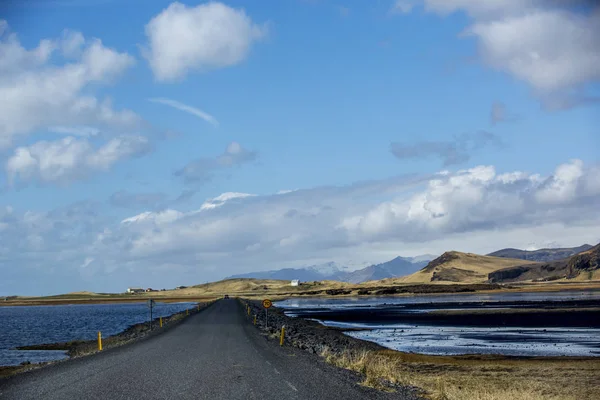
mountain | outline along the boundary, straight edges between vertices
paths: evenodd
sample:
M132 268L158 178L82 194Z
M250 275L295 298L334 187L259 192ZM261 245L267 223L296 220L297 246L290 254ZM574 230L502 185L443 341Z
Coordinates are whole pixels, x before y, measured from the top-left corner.
M371 266L351 272L347 273L343 280L343 281L351 283L359 283L367 281L379 280L389 278L399 277L411 274L417 271L427 264L428 260L417 261L413 262L414 258L395 257L396 258L387 262Z
M226 279L243 278L267 279L284 280L292 280L296 279L303 281L337 280L341 281L347 272L345 271L347 268L334 262L327 262L329 263L320 264L302 268L287 268L276 270L252 272L243 274L239 274L231 276Z
M453 251L443 253L441 256L430 262L421 270L401 279L400 282L411 283L482 283L487 281L490 273L498 270L526 264L533 263L529 261L499 257L485 256L469 253L465 253Z
M600 243L586 251L574 255L565 259L547 262L541 262L524 265L519 265L503 269L490 273L488 277L490 282L494 283L501 282L534 281L552 281L560 279L575 280L585 280L600 279Z
M581 246L572 248L547 248L531 251L509 248L504 249L488 254L488 256L500 257L518 259L540 262L549 262L567 258L574 255L591 249L593 246L586 244Z
M399 257L384 263L373 265L353 271L348 271L346 267L333 262L325 263L302 268L286 268L277 270L253 272L234 275L226 279L243 278L268 279L276 279L289 280L298 279L305 282L310 281L332 280L344 282L359 283L367 281L398 277L410 274L422 268L427 262L436 257L428 255L413 257Z

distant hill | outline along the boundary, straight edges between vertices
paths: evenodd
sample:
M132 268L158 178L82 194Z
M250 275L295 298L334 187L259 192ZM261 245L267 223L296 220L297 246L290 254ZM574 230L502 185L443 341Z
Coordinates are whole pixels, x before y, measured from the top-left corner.
M586 251L576 254L566 259L515 266L495 271L489 274L489 281L493 283L525 281L552 281L561 279L568 280L591 280L600 279L600 243Z
M501 257L540 262L548 262L567 258L574 255L591 249L593 246L586 244L582 245L582 246L570 248L548 248L531 251L509 248L504 249L488 254L488 256Z
M400 282L409 283L482 283L487 281L489 273L499 270L519 265L523 265L531 262L518 259L512 259L499 257L485 256L469 253L465 253L453 251L443 253L441 256L430 262L421 270L401 279Z
M422 260L413 262L411 258L396 257L396 258L387 262L371 266L348 273L343 278L343 282L355 283L359 283L390 278L400 277L414 273L426 265L429 260Z
M360 283L368 281L399 277L411 274L426 265L429 261L436 257L429 255L424 255L415 257L397 257L390 261L353 271L348 271L348 268L332 262L301 268L286 268L277 270L253 272L242 274L234 275L226 279L243 278L268 279L274 279L289 280L298 279L302 282L328 280L353 283Z

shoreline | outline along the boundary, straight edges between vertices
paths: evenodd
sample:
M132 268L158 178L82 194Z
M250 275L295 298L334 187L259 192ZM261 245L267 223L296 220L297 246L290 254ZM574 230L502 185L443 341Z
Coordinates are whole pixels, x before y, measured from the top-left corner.
M185 311L178 312L163 318L163 328L159 328L159 318L152 319L152 323L153 329L150 329L148 322L144 322L132 325L121 332L116 334L102 339L103 351L121 346L151 337L162 333L179 324L188 318L204 310L214 303L214 301L209 302L199 303L192 308L188 309L189 314ZM97 344L97 339L91 340L74 340L66 342L44 343L16 347L15 350L59 350L66 351L67 358L59 360L36 363L31 363L11 366L5 365L0 365L0 379L17 374L82 357L98 353Z
M7 306L33 306L83 304L111 304L145 302L150 299L166 303L177 302L205 302L217 298L221 298L224 294L251 299L260 299L268 297L275 301L298 298L326 298L383 297L429 296L449 296L461 294L533 293L572 291L589 291L600 290L600 282L529 283L507 284L409 284L386 282L377 284L376 283L349 284L341 288L331 288L313 289L300 286L298 290L267 290L259 293L243 291L211 292L202 292L200 288L197 293L185 293L179 294L175 291L161 292L152 292L148 294L99 294L83 295L78 293L41 297L0 296L0 307ZM193 289L184 289L188 291Z
M455 355L431 355L403 352L389 349L378 344L344 335L344 329L327 327L315 321L285 315L283 309L274 307L269 310L269 328L264 323L264 310L258 301L245 298L242 302L250 307L251 313L247 323L252 324L253 315L257 315L257 329L269 340L278 341L281 327L285 325L284 345L296 347L320 356L328 363L357 372L364 378L362 384L384 390L391 390L400 386L413 386L421 389L427 398L453 400L524 398L533 400L594 399L600 388L600 357L556 356L516 356L477 354ZM510 397L501 397L510 392Z

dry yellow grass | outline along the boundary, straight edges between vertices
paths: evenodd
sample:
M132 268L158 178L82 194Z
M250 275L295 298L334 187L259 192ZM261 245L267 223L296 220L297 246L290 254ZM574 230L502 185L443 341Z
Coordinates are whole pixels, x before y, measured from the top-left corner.
M427 267L413 274L394 280L399 283L452 283L452 281L463 283L485 283L488 279L488 274L495 271L506 268L533 263L534 262L523 260L497 257L485 256L469 253L464 253L453 251L444 253L443 258L445 255L448 260L434 267ZM440 281L431 281L434 274L445 277Z
M388 390L385 381L418 387L426 391L426 396L433 400L584 400L598 399L597 395L600 391L600 360L592 359L542 358L514 359L492 356L431 356L396 352L392 350L333 353L327 349L321 355L331 364L357 372L365 376L362 385Z

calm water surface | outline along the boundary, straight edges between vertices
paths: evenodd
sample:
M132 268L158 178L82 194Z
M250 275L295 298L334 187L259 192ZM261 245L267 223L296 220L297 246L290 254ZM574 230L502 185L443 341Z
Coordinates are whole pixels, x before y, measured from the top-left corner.
M23 362L28 361L32 363L62 359L67 357L65 351L17 351L14 347L46 343L63 342L74 340L91 340L97 338L97 332L101 330L103 338L116 334L135 324L148 321L149 317L149 310L145 302L132 304L103 304L36 306L18 306L0 307L0 365L17 365ZM192 307L195 303L156 303L153 310L153 317L167 316Z
M312 309L323 310L324 318L316 320L325 325L352 328L364 328L364 331L347 331L346 335L375 342L386 347L401 351L428 354L496 354L526 356L600 356L600 329L564 327L536 328L480 327L422 325L395 323L362 323L326 320L326 311L331 310L363 308L376 308L385 305L416 305L423 304L423 310L416 308L414 312L430 312L436 310L425 306L432 303L443 303L466 302L470 303L495 302L590 300L600 300L600 289L556 292L472 294L434 295L425 295L398 297L370 297L330 299L291 299L279 302L274 305L287 309L286 314L295 317L300 310Z

